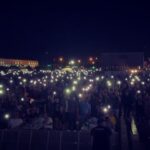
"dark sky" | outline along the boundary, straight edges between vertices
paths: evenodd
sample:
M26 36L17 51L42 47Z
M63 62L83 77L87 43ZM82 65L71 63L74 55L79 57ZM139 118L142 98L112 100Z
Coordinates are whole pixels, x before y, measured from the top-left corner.
M60 1L55 2L57 3L51 2L47 3L39 2L29 3L29 4L21 2L19 3L9 2L0 5L1 9L0 10L0 57L15 58L23 58L42 59L49 58L56 55L75 56L79 56L96 55L102 52L127 51L142 51L148 54L150 49L150 13L149 4L143 3L126 3L122 2L118 3L112 3L114 2L107 3L95 1L88 2L86 1L78 3L73 3L72 1L68 2Z

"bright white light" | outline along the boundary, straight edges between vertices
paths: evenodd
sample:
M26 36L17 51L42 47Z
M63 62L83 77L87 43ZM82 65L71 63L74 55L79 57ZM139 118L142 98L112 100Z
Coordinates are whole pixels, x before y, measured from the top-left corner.
M108 79L107 84L107 86L110 87L112 86L111 80L110 82Z
M26 100L22 97L21 100L22 101Z
M131 81L130 84L133 85L134 85L134 82Z
M89 84L89 88L90 88L94 85L91 84Z
M108 112L108 108L104 107L103 110L104 113L107 113Z
M102 81L105 77L103 76L101 76Z
M23 77L19 76L18 79L21 79Z
M141 84L144 85L145 85L145 82L142 81Z
M82 79L86 80L88 78L85 77Z
M55 81L52 80L49 82L53 83Z
M69 63L70 65L74 65L75 63L74 59L73 61L72 59Z
M72 91L76 91L76 87L74 85L72 88Z
M8 89L7 87L6 91L10 91L9 87Z
M10 114L6 113L5 115L4 113L4 119L6 119L6 120L10 118Z
M3 86L4 85L0 84L0 88L3 88Z
M82 79L79 77L76 79L79 81Z
M141 94L141 91L139 90L138 89L137 94Z
M119 85L121 85L121 81L118 80L117 83Z
M82 88L82 91L86 91L86 89L84 88Z
M0 95L3 95L4 93L4 91L0 89Z
M134 78L130 81L135 82L135 79Z
M89 85L85 90L85 91L89 91L90 89Z
M48 84L43 84L44 87L48 86L46 85Z
M98 81L101 79L98 77L97 76L95 80Z
M30 80L30 83L33 83L33 80Z
M26 83L27 81L27 79L23 79L23 82Z
M135 79L138 81L140 81L140 79L136 74Z
M82 98L82 96L83 96L80 92L78 96L80 97L78 98Z
M93 79L89 79L89 82L94 82L94 80Z
M70 94L71 92L72 91L68 88L65 90L66 94Z
M56 95L58 93L55 91L53 91L53 95Z
M111 76L112 80L114 77L112 74Z
M30 100L30 104L32 104L35 100L31 98Z
M8 81L12 84L13 82L13 80Z
M106 107L109 109L111 109L111 106L109 105Z
M138 72L138 70L136 69L132 69L131 72L133 74Z
M76 81L73 81L73 84L76 85L78 84L78 81L74 80Z

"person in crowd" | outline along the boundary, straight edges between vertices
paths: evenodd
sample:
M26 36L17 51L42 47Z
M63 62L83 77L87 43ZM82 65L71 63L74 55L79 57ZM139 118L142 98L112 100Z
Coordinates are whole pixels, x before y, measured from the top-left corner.
M92 129L91 133L92 139L92 150L110 150L110 137L112 133L110 126L108 122L108 118L102 119L102 118L98 120L98 126Z

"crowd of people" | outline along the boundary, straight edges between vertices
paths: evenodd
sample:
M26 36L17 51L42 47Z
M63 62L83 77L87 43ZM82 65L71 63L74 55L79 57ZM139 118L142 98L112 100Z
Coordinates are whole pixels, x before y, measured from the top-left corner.
M139 133L142 133L145 128L147 134L150 123L150 73L147 71L142 71L134 73L122 71L118 72L104 72L97 68L87 69L77 68L70 71L65 71L60 69L54 70L22 70L8 69L0 72L0 129L10 128L33 129L68 130L90 130L97 126L97 122L102 118L106 121L108 126L114 131L118 131L118 118L122 115L128 120L134 117L139 128Z

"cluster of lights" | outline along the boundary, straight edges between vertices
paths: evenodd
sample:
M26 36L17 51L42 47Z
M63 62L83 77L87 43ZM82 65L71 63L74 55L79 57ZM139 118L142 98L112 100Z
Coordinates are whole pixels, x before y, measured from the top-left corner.
M133 74L138 73L138 70L137 69L133 69L129 71Z
M38 79L32 78L29 83L32 85L35 85L43 87L49 87L49 85L52 86L52 89L53 92L50 93L54 96L58 94L57 93L56 91L53 91L54 89L56 90L53 86L56 82L60 81L65 82L65 79L69 79L66 81L70 81L67 83L71 83L71 85L65 84L70 87L66 87L66 89L63 89L64 93L64 94L69 95L74 92L76 91L77 96L82 100L87 96L88 96L89 90L91 90L93 85L96 85L101 82L104 83L105 87L112 87L112 85L118 85L119 88L123 81L121 80L114 80L116 79L114 75L104 75L98 76L98 74L95 74L94 70L89 70L77 71L74 69L72 73L68 74L64 72L59 69L56 73L56 71L48 71L50 72L44 71L46 74L46 75L40 79L41 78ZM133 74L138 72L134 70L131 75L125 78L125 81L133 86L135 84L140 84L144 86L146 83L147 82L141 81L140 76ZM20 76L16 74L15 73L16 78L17 76L19 81L18 83L21 85L25 86L28 81L24 76ZM102 109L104 113L108 113L111 108L111 106L109 105L107 106L102 108ZM77 61L72 60L68 63L71 65L75 65L77 62L80 63L81 63L81 61ZM3 85L0 85L0 95L3 95L4 92ZM11 85L12 83L17 80L13 80L13 78L11 78L8 81ZM140 90L136 90L137 94L141 94L141 92ZM22 101L22 102L26 100L23 97L19 99ZM6 118L10 118L9 114L6 114ZM10 91L10 89L6 87L6 91ZM34 73L30 73L32 74L31 77L35 74ZM147 81L150 81L150 78L148 78ZM93 60L93 58L91 58L91 63ZM34 100L29 101L32 103ZM60 59L60 61L63 61L63 59ZM46 73L51 73L49 74ZM84 76L81 75L83 74ZM103 80L104 82L101 81ZM84 75L83 73L84 71Z
M109 105L106 106L102 108L103 113L108 113L111 108L111 106Z
M107 81L107 86L110 87L112 86L112 84L110 80Z

